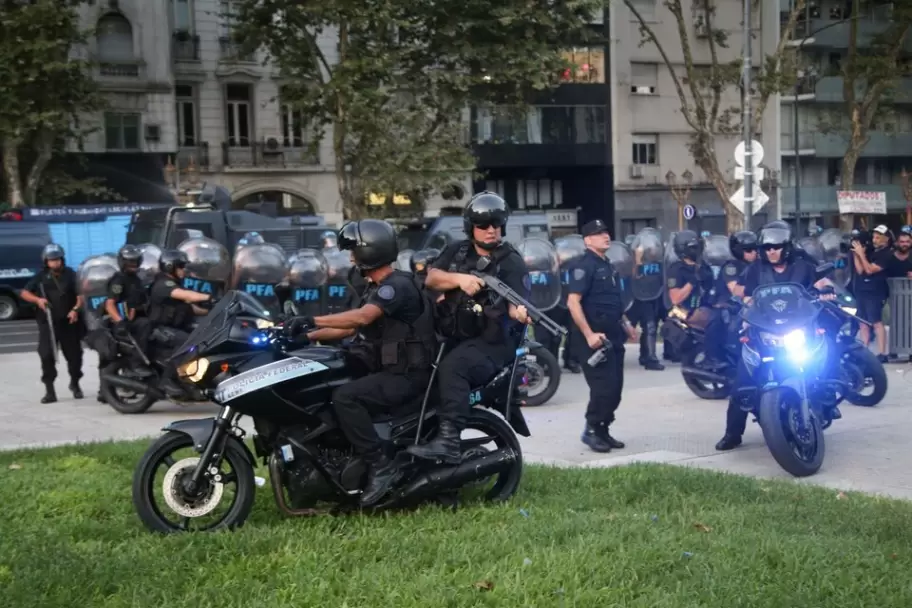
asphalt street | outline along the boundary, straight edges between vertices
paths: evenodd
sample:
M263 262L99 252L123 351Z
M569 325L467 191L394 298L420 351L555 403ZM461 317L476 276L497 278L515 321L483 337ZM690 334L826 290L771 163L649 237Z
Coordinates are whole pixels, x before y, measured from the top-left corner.
M23 320L0 322L0 354L32 353L36 351L37 347L38 333L36 321L32 319Z

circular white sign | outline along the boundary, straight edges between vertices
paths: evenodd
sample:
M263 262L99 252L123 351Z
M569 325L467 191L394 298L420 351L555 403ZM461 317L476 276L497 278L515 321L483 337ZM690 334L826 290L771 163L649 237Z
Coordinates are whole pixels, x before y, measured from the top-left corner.
M688 204L683 207L683 215L686 220L690 220L694 218L696 214L696 208L692 205Z
M760 142L753 140L751 141L752 161L752 166L755 167L759 166L764 157L764 150ZM734 158L737 164L743 167L745 162L745 158L746 146L742 140L736 147L734 153Z

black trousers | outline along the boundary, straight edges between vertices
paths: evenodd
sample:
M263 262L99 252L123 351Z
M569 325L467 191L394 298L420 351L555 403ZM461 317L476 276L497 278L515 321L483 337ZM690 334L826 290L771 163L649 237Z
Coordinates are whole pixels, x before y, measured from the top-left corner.
M441 420L450 422L463 429L470 409L469 400L471 391L485 384L504 368L514 354L508 345L492 344L480 338L473 338L459 343L448 352L441 361L438 371L439 407L439 416Z
M737 374L735 382L731 389L732 391L729 401L726 416L726 426L725 435L733 437L740 437L745 433L748 417L750 413L741 407L747 407L736 395L737 388L750 386L754 382L749 372L742 361L738 361Z
M54 332L57 344L52 341L50 327L45 323L39 322L38 354L40 358L42 371L41 382L45 384L52 384L57 379L57 371L53 353L58 345L63 356L66 361L69 375L72 383L78 382L82 377L83 348L81 342L83 335L83 326L81 322L71 323L66 321L55 323Z
M536 340L540 343L558 359L561 340L560 336L555 337L551 333L544 329L539 327L536 331ZM572 318L568 309L559 306L550 310L547 314L552 320L570 330L573 330L574 324ZM575 332L570 331L564 346L563 367L569 367L572 363L577 363L577 359L575 349Z
M608 351L606 359L594 367L589 365L587 361L594 352L580 333L579 338L581 345L577 350L585 379L590 390L590 395L586 413L586 423L593 427L607 427L615 421L615 413L619 406L622 394L624 375L624 361L625 349L623 345L623 336L610 336L614 347Z
M147 318L141 317L129 322L127 327L130 334L141 351L149 357L149 344L150 338L153 328L153 323ZM135 363L143 363L143 357L138 353L131 353L131 360ZM182 339L181 343L189 336L185 334Z
M419 372L407 374L396 374L384 371L354 380L334 390L332 401L341 429L358 454L367 454L379 451L382 447L381 441L373 425L373 417L394 412L405 414L410 413L403 407L411 402L415 401L415 412L421 407L418 398L425 392L430 376L430 372Z

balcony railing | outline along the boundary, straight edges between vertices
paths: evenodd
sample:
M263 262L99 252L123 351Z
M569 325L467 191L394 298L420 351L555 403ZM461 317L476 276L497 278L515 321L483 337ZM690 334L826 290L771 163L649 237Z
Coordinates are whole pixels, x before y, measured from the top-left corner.
M181 145L178 152L177 159L177 165L181 170L185 170L192 165L199 170L208 170L210 162L209 155L209 146L208 142L200 142L195 146Z
M228 62L256 62L256 58L255 53L242 53L240 45L228 38L224 37L219 38L221 55L221 60Z
M475 113L472 127L473 139L476 144L518 144L522 145L535 144L549 145L558 144L588 144L605 142L605 126L606 112L604 106L536 106L522 115L504 108L480 108Z
M197 35L191 35L186 32L174 32L172 39L172 56L174 61L200 61L200 37Z
M98 65L99 74L103 77L128 78L137 78L140 76L141 68L140 62L135 60L127 60L125 61L101 61Z
M307 142L301 142L301 145L291 145L290 141L272 139L265 142L253 142L245 146L233 146L226 142L222 144L224 167L241 168L251 167L264 168L282 168L312 166L319 165L319 154Z

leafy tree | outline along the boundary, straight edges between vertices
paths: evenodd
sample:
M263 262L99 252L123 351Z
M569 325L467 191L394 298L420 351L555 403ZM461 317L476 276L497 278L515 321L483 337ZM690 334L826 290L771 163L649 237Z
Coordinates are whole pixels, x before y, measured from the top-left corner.
M732 137L742 132L741 107L726 107L726 97L741 89L742 61L740 57L730 62L722 58L723 50L729 48L729 32L717 26L715 0L692 0L687 12L683 0L662 0L661 4L676 26L680 50L672 48L674 40L660 40L655 30L639 11L634 0L622 0L637 21L643 44L654 45L670 74L680 105L680 112L692 132L690 151L696 163L722 199L729 231L739 230L744 224L744 215L731 203L729 182L719 162L716 146L717 137ZM805 0L796 0L782 31L778 47L759 61L753 77L754 99L752 133L758 133L769 98L793 82L795 77L794 56L788 52L788 42L792 39L798 18L805 6ZM679 54L683 57L685 78L678 74L679 67L671 59ZM708 49L709 62L696 60L702 48Z
M300 110L313 121L316 142L325 137L331 140L339 192L347 216L356 217L362 215L367 192L399 193L434 190L472 170L475 163L467 146L466 107L475 104L522 104L531 92L555 86L561 70L568 67L560 49L580 40L595 9L601 10L601 0L360 0L338 0L322 3L303 3L296 0L241 0L237 6L235 35L246 49L262 47L281 72L284 85L282 101Z
M85 41L85 33L80 28L76 7L81 3L73 0L0 0L0 124L0 153L8 203L15 207L34 205L45 174L55 154L62 150L66 141L80 136L78 115L100 109L101 100L91 76L88 63L72 56L73 49Z

